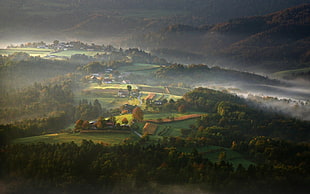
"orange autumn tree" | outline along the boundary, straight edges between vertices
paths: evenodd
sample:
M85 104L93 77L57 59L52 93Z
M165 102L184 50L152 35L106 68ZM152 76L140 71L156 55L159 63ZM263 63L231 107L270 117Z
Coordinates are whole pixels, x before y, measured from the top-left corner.
M141 122L142 120L143 122L144 114L141 108L139 107L137 107L133 109L132 114L134 119Z

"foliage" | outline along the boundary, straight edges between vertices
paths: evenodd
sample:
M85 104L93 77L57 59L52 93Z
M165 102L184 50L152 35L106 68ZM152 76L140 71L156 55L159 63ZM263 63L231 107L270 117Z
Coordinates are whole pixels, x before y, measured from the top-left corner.
M135 107L132 112L133 118L136 119L136 120L141 122L142 121L143 121L144 114L141 108L139 107Z
M186 94L185 94L183 98L176 103L181 104L187 107L191 107L192 110L197 110L211 113L201 117L197 120L196 126L196 130L191 132L193 137L206 137L212 139L212 143L217 145L228 146L234 141L239 140L247 140L255 136L264 136L275 137L283 139L288 139L298 141L309 141L310 137L308 131L310 124L308 121L302 121L295 119L286 117L275 112L262 111L253 106L245 100L233 95L212 90L204 88L198 88Z
M40 143L27 145L23 144L10 145L4 148L0 155L2 163L1 167L2 179L9 180L19 177L19 184L14 187L10 187L12 192L18 192L25 185L33 191L39 190L44 191L58 189L71 193L82 192L94 193L98 191L123 193L129 191L136 192L142 189L150 189L153 182L157 183L159 187L152 187L154 191L160 192L162 185L189 184L194 184L205 191L249 193L258 193L265 192L269 193L280 192L288 192L301 193L307 190L307 178L309 178L309 172L301 159L304 157L300 155L294 163L290 162L286 164L274 166L271 164L267 164L255 166L251 165L247 169L240 165L235 169L228 163L221 161L218 163L213 163L208 160L201 157L195 149L188 153L176 151L173 147L177 146L182 142L177 139L173 138L165 140L162 144L144 146L141 144L128 144L113 146L106 146L99 144L95 144L91 141L84 140L80 146L73 143L53 144ZM280 159L274 158L277 161L286 161ZM226 158L223 153L221 159ZM166 149L168 145L171 149ZM295 182L291 182L293 177Z
M215 81L220 83L223 82L240 82L255 83L274 84L276 85L280 83L275 80L268 79L267 77L262 76L251 73L237 71L218 67L214 67L210 68L208 65L200 64L183 65L181 64L174 64L162 67L153 74L158 78L168 83L166 84L176 83L180 83L181 81L187 85L193 85Z

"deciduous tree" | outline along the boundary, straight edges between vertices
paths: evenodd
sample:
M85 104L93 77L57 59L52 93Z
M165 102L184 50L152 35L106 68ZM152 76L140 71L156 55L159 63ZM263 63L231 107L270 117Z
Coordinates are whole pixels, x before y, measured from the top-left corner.
M134 108L132 112L133 118L137 120L138 121L143 121L144 115L144 114L141 108L139 107L135 107L137 108Z

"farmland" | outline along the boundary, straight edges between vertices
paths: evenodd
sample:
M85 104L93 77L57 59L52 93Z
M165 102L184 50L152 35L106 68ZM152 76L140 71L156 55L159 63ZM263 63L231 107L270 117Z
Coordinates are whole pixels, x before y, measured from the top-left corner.
M8 55L12 54L16 52L25 52L32 56L39 56L43 57L48 55L52 52L54 51L51 49L32 48L11 48L9 49L0 49L0 55Z
M228 148L226 148L218 146L203 146L205 147L200 147L196 148L198 152L198 153L202 154L203 158L206 158L213 162L218 162L220 152L221 153L225 153L226 157L226 161L231 162L236 169L239 164L241 164L246 168L250 165L256 164L254 163L246 159L245 159L243 155ZM185 148L181 147L176 150L183 152L188 152L188 153L192 152L192 150L188 148Z
M169 101L171 99L175 100L180 99L183 94L185 94L188 89L177 88L169 87L171 94L167 93L166 87L162 86L153 86L137 84L120 84L118 83L104 84L99 85L95 83L89 83L81 92L76 94L75 99L76 103L80 100L85 99L92 101L98 99L103 106L109 108L118 108L123 104L127 104L140 105L136 98L121 98L117 96L119 91L127 91L127 85L131 85L133 89L139 89L140 93L140 99L146 99L151 96L153 100L163 100L165 99Z
M161 65L148 64L136 63L131 64L133 65L128 65L120 67L119 70L120 71L134 72L136 73L138 71L143 71L142 74L145 71L158 69L160 66Z
M84 139L87 140L91 140L95 143L101 143L113 145L122 143L125 139L132 138L137 138L129 133L124 133L126 132L123 133L62 133L50 134L38 136L29 137L16 139L13 143L20 144L20 143L25 144L27 144L39 142L52 143L50 144L61 143L67 143L74 142L77 144L81 144Z
M70 58L73 55L79 54L83 54L89 56L93 56L97 54L102 54L106 52L96 51L78 50L65 50L57 51L57 53L54 49L44 48L8 48L6 49L0 49L0 55L8 55L12 54L16 52L23 52L27 53L32 56L39 56L45 58L52 58L49 56L53 56L53 58L62 57L66 57Z

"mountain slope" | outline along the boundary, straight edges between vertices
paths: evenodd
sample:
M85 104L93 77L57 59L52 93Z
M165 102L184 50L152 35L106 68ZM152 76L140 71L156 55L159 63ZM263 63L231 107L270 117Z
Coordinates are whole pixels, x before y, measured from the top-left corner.
M181 25L175 25L167 27L159 33L153 33L144 36L144 41L148 43L148 47L154 45L158 48L166 48L190 52L205 55L209 62L215 62L226 67L228 62L234 66L249 69L253 68L258 69L267 68L267 71L275 71L309 66L309 54L310 48L309 44L310 30L310 3L298 6L262 16L258 16L248 17L231 20L227 22L209 26L194 27Z
M78 39L92 41L100 39L109 39L112 37L126 37L131 34L139 34L152 31L156 31L164 26L178 23L198 26L205 23L209 25L226 21L233 18L266 14L303 3L310 3L310 0L216 0L155 0L151 1L135 0L51 0L30 0L26 1L18 0L1 0L0 15L0 24L1 22L0 35L1 43L5 42L10 43L20 41L38 41L38 39L52 41L56 39ZM93 18L94 14L100 17Z

